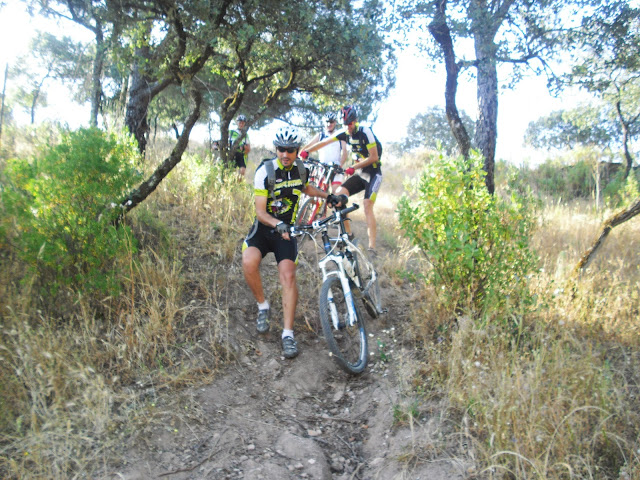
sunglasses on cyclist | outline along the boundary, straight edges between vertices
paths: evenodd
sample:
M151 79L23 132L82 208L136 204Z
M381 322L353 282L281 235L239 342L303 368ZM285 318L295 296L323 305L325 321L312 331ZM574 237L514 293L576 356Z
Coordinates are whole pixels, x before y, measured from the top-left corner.
M278 146L277 149L279 152L284 153L284 152L289 153L294 153L298 150L297 149L296 147L284 147Z

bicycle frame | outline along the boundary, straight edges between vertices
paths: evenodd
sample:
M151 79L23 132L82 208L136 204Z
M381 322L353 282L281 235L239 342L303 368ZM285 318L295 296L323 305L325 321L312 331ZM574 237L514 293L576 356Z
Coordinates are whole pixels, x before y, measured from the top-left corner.
M343 172L342 168L335 164L331 165L323 164L313 159L308 159L305 163L310 171L310 180L318 188L328 193L333 180L336 174ZM326 201L321 198L313 198L303 194L300 199L299 204L304 205L310 198L312 202L312 208L306 224L309 225L320 215L324 215L326 208ZM300 223L297 219L295 223Z
M355 293L359 299L367 286L361 284L361 279L355 274L354 266L346 256L346 252L357 248L349 239L344 224L346 214L358 209L360 205L354 204L350 207L339 211L335 211L333 215L324 219L315 221L310 225L302 225L295 227L291 227L291 231L294 236L303 234L311 237L316 245L319 246L315 235L321 232L326 256L319 261L318 265L322 273L322 282L332 275L339 277L344 291L347 292L349 301L347 303L351 325L356 324L356 313L353 304L355 300L353 296L354 291L352 284L356 286ZM339 231L338 237L330 238L327 230L330 225L338 225ZM331 269L331 264L335 265L336 269ZM339 246L344 246L344 250L340 250ZM374 274L372 282L376 277L373 269ZM313 234L308 231L313 230Z
M316 237L321 236L325 255L317 262L322 275L322 282L319 294L319 308L320 322L331 354L342 369L351 374L358 374L363 372L367 365L369 353L365 320L361 312L360 299L371 318L377 318L382 311L376 274L372 264L358 246L351 242L345 228L346 215L360 207L355 203L350 207L338 210L325 218L313 221L310 225L295 225L289 230L292 236L310 236L317 248L321 247ZM329 227L338 227L338 236L329 236ZM297 242L303 242L304 237Z

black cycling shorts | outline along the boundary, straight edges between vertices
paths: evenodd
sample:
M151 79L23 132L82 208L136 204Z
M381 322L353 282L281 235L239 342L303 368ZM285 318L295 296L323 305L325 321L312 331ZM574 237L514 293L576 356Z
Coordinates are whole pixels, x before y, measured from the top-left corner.
M244 156L244 153L240 152L235 152L233 156L233 160L237 168L246 168L246 164Z
M298 249L297 243L295 239L286 240L282 238L280 234L276 232L274 228L263 224L256 220L250 230L243 243L242 251L249 247L255 247L259 249L263 258L270 252L274 253L277 263L279 263L283 260L288 259L294 261L297 265Z
M367 180L358 174L353 175L346 180L342 185L349 193L349 196L356 194L364 190L365 191L364 198L373 200L374 202L382 182L382 174L379 172L373 174L371 180ZM368 173L366 177L369 177Z

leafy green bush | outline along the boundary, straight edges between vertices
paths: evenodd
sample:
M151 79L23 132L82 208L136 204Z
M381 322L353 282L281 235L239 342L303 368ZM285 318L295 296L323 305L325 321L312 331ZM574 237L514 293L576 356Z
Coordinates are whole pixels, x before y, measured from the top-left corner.
M625 180L624 175L624 170L620 170L606 186L603 193L606 203L610 208L618 208L627 205L640 196L640 188L638 178L638 173L633 169Z
M10 159L3 173L4 188L1 193L3 217L1 233L37 276L37 282L44 289L42 293L55 294L64 285L86 292L96 289L101 292L113 293L118 290L116 270L117 260L135 249L128 227L115 228L112 223L119 213L116 205L140 178L134 166L138 156L134 144L128 139L94 129L85 129L74 132L64 132L59 145L45 148L31 160Z
M592 194L595 188L595 184L592 166L587 161L579 160L571 165L566 165L556 160L548 160L542 164L532 173L533 181L540 191L550 195L561 197L567 200L578 198L589 198Z
M524 296L528 297L525 278L536 267L536 258L529 247L529 234L534 223L530 211L515 193L507 200L502 200L489 194L485 186L481 159L475 156L467 163L461 158L443 157L427 166L423 174L408 187L409 194L400 199L398 209L400 223L409 239L425 253L433 267L427 278L440 292L442 301L457 311L467 311L475 315L483 313L497 312L508 303L519 305Z

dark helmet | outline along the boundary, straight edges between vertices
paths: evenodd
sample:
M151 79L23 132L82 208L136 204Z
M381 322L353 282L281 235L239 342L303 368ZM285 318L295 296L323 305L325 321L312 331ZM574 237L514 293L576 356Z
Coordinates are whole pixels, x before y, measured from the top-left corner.
M346 124L345 125L357 120L358 117L356 108L352 105L347 105L341 109L342 124Z
M329 121L336 122L337 120L337 116L335 112L332 111L325 114L324 118L326 122L331 122Z
M244 115L239 115L236 120L238 122L242 122L240 121L246 122L247 120L246 116Z
M281 126L278 130L275 136L274 142L274 146L279 147L292 147L299 148L302 143L302 138L300 133L296 127L290 126Z

